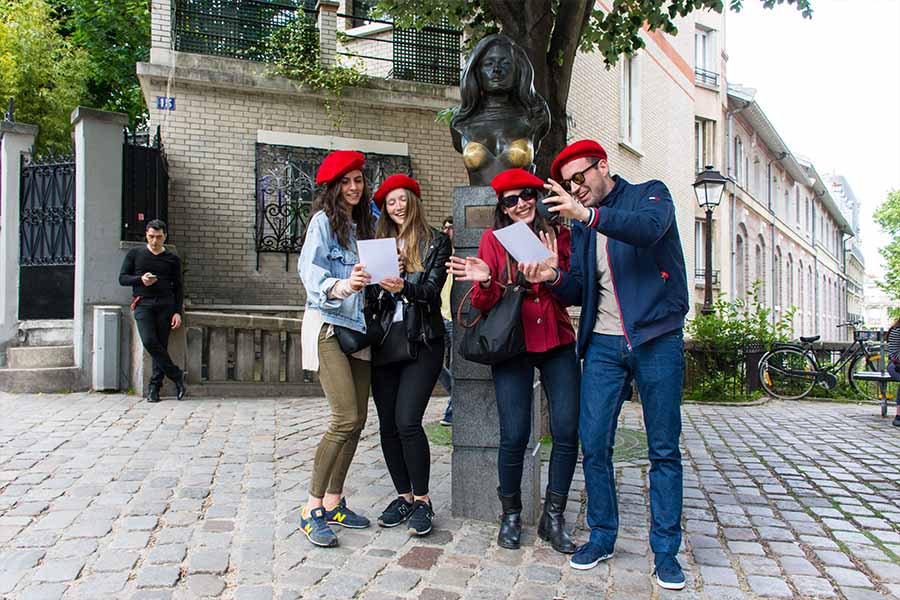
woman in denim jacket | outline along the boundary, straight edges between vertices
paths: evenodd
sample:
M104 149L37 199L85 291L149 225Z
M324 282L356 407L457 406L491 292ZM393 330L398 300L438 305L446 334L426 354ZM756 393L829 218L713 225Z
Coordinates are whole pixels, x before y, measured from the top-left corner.
M300 529L314 545L325 547L337 546L339 541L329 525L357 528L369 527L369 520L349 509L343 495L344 481L366 420L371 374L369 349L350 355L343 354L334 333L334 325L365 332L364 305L364 289L371 279L358 261L356 241L374 237L374 218L371 212L369 191L362 173L364 158L360 152L336 151L326 157L318 170L316 180L319 192L313 205L298 264L298 270L307 295L301 335L303 369L319 372L319 378L331 410L331 421L317 448L310 485L308 502L301 512Z

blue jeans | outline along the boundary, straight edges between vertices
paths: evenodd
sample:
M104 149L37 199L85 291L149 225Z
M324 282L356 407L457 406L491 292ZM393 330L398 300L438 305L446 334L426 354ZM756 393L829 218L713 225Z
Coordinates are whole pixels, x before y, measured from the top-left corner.
M438 380L450 395L444 415L444 420L452 420L452 384L453 380L451 370L452 366L453 346L453 327L452 322L444 319L445 337L445 346L447 353L446 362L439 375Z
M498 453L498 469L501 494L509 496L520 492L525 453L532 429L532 407L534 368L538 368L547 399L553 443L549 466L549 486L552 492L567 495L577 462L578 444L579 386L580 373L573 343L541 353L528 353L492 367L500 429L500 441Z
M649 473L651 518L650 545L655 554L677 554L681 543L681 523L683 496L683 475L679 443L681 428L680 406L682 393L684 368L683 335L680 329L649 341L629 351L624 336L593 334L584 358L580 419L580 435L584 460L585 485L588 495L587 522L591 530L590 541L604 547L613 547L618 531L618 511L613 464L613 450L618 419L623 403L630 394L632 380L636 380L641 400L651 465Z

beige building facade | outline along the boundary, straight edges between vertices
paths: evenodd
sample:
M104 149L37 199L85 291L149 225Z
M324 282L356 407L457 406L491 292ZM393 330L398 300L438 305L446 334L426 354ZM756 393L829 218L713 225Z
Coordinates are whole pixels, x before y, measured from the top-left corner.
M437 113L459 103L458 86L398 79L409 74L422 79L423 66L400 61L402 41L390 25L355 17L349 0L321 0L310 18L317 19L322 63L351 62L363 65L370 77L364 87L345 90L339 116L325 107L327 97L296 82L272 75L265 63L223 56L215 42L198 49L185 44L186 27L177 0L152 0L153 35L150 61L137 66L152 123L160 125L169 163L170 210L174 239L185 258L187 298L191 305L297 309L303 306L303 291L295 270L297 252L267 252L259 230L274 229L279 216L260 211L260 200L274 185L296 176L290 166L332 149L353 147L409 169L422 183L427 215L436 224L449 214L453 188L468 183L461 159L453 149L446 124L434 121ZM695 202L692 184L704 166L711 165L732 179L713 217L713 292L744 298L758 280L762 300L779 315L796 305L795 332L837 339L848 309L842 244L849 227L814 167L791 153L748 91L727 85L724 14L699 11L676 21L680 34L640 33L646 47L607 70L598 54L577 55L568 104L568 140L595 138L607 149L612 171L633 182L660 178L672 191L693 300L692 315L702 306L704 288L704 215ZM266 152L275 157L266 164L259 157ZM435 64L448 68L446 55Z

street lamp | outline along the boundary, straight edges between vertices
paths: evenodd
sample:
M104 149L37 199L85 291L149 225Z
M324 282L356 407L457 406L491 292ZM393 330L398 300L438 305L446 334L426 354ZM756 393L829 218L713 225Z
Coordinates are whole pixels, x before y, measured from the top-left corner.
M693 185L696 198L700 207L706 211L705 234L705 260L704 264L705 284L705 292L704 303L700 313L706 315L713 314L712 297L712 210L720 204L725 185L728 180L715 170L712 165L707 165L697 178Z

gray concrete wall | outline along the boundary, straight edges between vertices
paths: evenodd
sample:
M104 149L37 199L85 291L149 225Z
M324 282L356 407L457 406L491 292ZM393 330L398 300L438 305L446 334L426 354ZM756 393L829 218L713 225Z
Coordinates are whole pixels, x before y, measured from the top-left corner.
M127 123L127 115L79 107L71 115L75 129L76 165L76 223L75 310L73 328L74 360L81 373L81 383L85 388L91 385L93 358L93 305L122 305L124 315L130 314L131 288L118 285L118 274L127 249L120 243L122 216L122 162L123 142L122 129ZM131 328L120 323L120 389L128 389L129 385Z
M22 153L31 149L38 131L38 126L0 121L0 367L6 364L6 347L14 340L18 329L20 234L20 181Z

